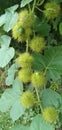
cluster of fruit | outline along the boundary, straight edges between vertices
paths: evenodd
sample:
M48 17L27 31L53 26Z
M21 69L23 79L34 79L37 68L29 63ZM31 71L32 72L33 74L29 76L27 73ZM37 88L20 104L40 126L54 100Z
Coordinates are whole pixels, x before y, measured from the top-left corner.
M44 108L42 112L42 116L44 120L52 124L56 123L56 119L57 120L59 115L59 111L55 108L51 106ZM31 107L37 103L38 103L35 98L33 93L29 91L27 91L23 93L21 97L21 102L24 107L27 108Z
M12 30L12 34L14 38L18 40L18 42L22 42L20 43L26 42L27 45L27 39L28 41L28 47L33 51L37 53L41 52L45 49L46 45L45 40L44 38L38 35L34 34L33 28L35 24L36 20L34 12L30 12L26 9L22 10L18 15L18 19L16 23L13 27ZM42 71L36 71L32 70L32 65L34 61L35 60L31 54L27 51L28 52L25 52L19 55L19 58L18 56L17 61L19 65L21 68L18 73L18 79L22 81L23 83L27 83L31 82L36 90L37 89L40 87L43 87L46 83L47 80L46 79L45 73ZM60 11L60 5L54 2L49 2L45 4L45 10L43 12L46 17L48 20L52 19L52 20L56 18L59 15ZM39 103L36 100L35 95L34 93L30 91L26 91L25 93L24 91L21 97L21 101L22 105L26 108L32 107L34 104ZM46 109L45 107L42 113L44 119L51 123L54 123L58 117L58 111L53 107L47 107Z
M37 89L40 87L43 87L46 83L46 78L44 74L44 72L32 72L32 69L31 68L33 60L34 60L32 56L27 52L26 52L22 54L18 57L17 61L22 68L18 73L18 77L21 81L25 83L32 82L33 86ZM35 96L34 92L32 92L28 90L28 91L23 92L20 101L21 99L21 104L24 106L22 107L29 108L37 104L38 104L37 98ZM58 113L57 109L51 106L49 107L47 107L43 109L42 114L42 115L44 119L45 120L50 123L55 123L58 118L59 113Z

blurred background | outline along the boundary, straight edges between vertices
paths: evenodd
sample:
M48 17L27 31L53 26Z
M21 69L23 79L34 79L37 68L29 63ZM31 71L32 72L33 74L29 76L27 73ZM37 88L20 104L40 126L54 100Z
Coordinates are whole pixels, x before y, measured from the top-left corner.
M20 4L21 0L0 0L0 14L4 13L5 9L11 7L9 6L13 6L15 4Z

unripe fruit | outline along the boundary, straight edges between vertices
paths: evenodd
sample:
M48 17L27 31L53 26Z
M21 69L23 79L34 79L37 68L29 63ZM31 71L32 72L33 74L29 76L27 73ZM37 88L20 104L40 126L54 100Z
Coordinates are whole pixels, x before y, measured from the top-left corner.
M21 104L26 108L32 107L35 103L36 102L34 96L34 94L32 92L28 91L27 91L23 93L21 97Z
M48 20L49 19L53 19L57 17L60 13L60 5L53 1L51 2L49 2L45 4L45 8L44 13Z
M43 112L43 116L44 120L45 120L50 123L55 123L58 117L58 111L53 107L48 107L46 108L45 108Z
M31 81L31 77L32 73L31 69L25 68L23 69L21 69L18 73L18 79L22 81L23 83L27 83Z
M26 67L24 68L28 67L31 67L33 60L34 60L32 56L27 52L26 52L22 54L20 54L20 55L17 60L17 61L21 67Z
M23 10L19 13L18 17L18 21L20 21L21 26L25 28L26 29L32 27L34 24L35 19L34 18L34 14L31 12L30 14L26 8L25 10Z
M45 48L45 41L43 37L36 36L38 37L35 36L31 41L29 46L30 46L31 49L35 52L42 52Z
M32 30L29 28L26 29L26 30L21 26L20 22L18 22L13 26L12 30L12 34L14 38L15 39L16 39L20 42L24 42L25 41L29 38L32 33Z
M46 83L46 78L43 72L34 72L32 75L31 81L35 88L36 86L36 88L43 87Z

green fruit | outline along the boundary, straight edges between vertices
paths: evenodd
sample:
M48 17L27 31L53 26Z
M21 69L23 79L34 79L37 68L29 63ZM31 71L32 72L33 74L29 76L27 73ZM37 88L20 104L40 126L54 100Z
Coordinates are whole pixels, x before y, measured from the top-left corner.
M31 81L31 77L32 73L31 69L25 68L23 69L21 69L18 73L18 79L22 81L23 83L27 83Z
M22 54L20 54L20 55L17 60L17 61L21 67L26 68L27 67L31 67L33 60L34 60L32 56L27 52L26 52Z
M42 52L45 48L45 41L43 37L36 36L38 37L35 36L31 41L29 47L30 45L31 50L35 52Z
M53 1L46 3L45 6L44 14L47 18L48 19L55 19L60 13L60 5Z
M33 26L35 21L34 14L31 12L30 14L27 9L25 9L21 11L18 15L18 21L20 21L21 26L25 28L25 29L29 28Z
M55 123L58 118L58 111L53 107L48 107L46 108L45 108L43 112L43 116L44 120L45 120L50 123Z
M34 94L32 92L28 91L27 91L23 93L21 97L21 104L26 108L32 107L35 103L35 101Z
M32 33L32 30L29 28L26 29L26 30L22 27L20 22L18 22L13 26L12 30L12 34L14 38L15 39L16 39L20 42L24 42L25 41L29 38Z
M31 81L35 88L36 86L36 88L43 87L46 83L46 78L43 72L34 72L32 75Z

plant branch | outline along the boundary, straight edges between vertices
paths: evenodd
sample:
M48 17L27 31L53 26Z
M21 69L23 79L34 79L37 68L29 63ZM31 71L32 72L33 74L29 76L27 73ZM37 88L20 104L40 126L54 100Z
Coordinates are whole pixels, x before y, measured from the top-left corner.
M45 12L36 6L34 7L36 8L41 12Z
M40 6L44 3L44 0L40 1L38 1L37 5Z
M38 101L39 107L40 105L41 113L43 112L42 104L41 106L39 95L38 90L35 88L36 93Z
M28 52L28 38L26 41L26 52Z
M36 2L36 0L34 0L32 11L33 13L35 8Z

